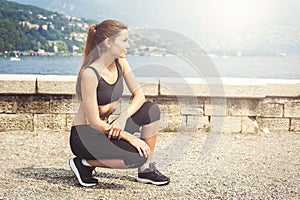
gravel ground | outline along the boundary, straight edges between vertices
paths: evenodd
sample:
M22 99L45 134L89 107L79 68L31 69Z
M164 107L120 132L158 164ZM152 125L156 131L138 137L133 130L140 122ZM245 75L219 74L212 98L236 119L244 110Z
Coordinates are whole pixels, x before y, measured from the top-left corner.
M300 193L300 133L240 134L217 134L213 135L205 133L191 134L160 133L155 159L160 170L172 179L168 186L156 186L135 182L136 173L135 169L126 170L106 169L97 168L98 185L91 188L80 187L68 165L68 159L72 157L68 141L70 135L66 132L1 132L0 136L1 168L0 176L1 180L0 199L299 199Z

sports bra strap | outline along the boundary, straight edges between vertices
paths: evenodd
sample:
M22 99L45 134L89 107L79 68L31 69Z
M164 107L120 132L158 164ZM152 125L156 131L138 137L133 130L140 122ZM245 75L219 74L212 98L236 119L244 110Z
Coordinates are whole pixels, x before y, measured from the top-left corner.
M90 66L89 66L85 68L89 68L92 69L95 73L99 81L101 78L101 77L99 73L94 67Z

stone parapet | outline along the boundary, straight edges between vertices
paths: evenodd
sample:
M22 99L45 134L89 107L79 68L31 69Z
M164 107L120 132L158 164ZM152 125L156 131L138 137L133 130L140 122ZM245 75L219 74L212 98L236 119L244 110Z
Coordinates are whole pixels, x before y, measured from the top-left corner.
M43 75L45 76L41 76L37 77L36 84L37 93L42 94L67 94L71 95L75 93L76 76L67 76L49 75Z
M161 130L166 131L210 131L240 133L255 133L262 130L277 131L300 131L300 80L247 79L225 78L220 79L214 78L201 79L191 78L151 78L138 77L138 81L148 100L155 101L161 108ZM79 104L75 97L75 90L76 76L8 75L0 75L0 131L15 130L69 130ZM113 116L117 117L120 112L125 109L129 102L131 93L125 86L124 92L119 105Z
M168 96L184 96L215 97L238 98L255 98L276 97L300 97L300 80L263 79L231 78L217 78L209 77L204 79L198 78L193 78L149 77L137 77L138 81L143 89L146 95L153 96L159 95ZM28 75L0 74L0 94L33 94L37 93L42 94L64 94L73 95L75 91L76 76L46 75ZM129 90L125 87L124 95L128 95L130 94Z
M32 94L36 93L37 79L40 76L34 75L13 75L1 74L0 77L0 93L3 94Z

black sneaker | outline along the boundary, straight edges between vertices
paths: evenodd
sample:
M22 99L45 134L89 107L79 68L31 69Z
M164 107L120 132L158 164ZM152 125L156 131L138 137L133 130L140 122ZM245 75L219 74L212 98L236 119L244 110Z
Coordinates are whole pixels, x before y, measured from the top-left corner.
M98 180L92 177L92 172L95 168L96 167L92 167L84 166L79 158L75 157L76 158L72 158L69 160L69 164L77 179L82 186L89 187L97 185L98 181Z
M156 169L155 163L149 163L149 168L145 169L142 173L139 168L137 181L139 182L146 183L150 183L152 184L162 186L160 185L165 185L169 184L170 180L169 178L165 176Z

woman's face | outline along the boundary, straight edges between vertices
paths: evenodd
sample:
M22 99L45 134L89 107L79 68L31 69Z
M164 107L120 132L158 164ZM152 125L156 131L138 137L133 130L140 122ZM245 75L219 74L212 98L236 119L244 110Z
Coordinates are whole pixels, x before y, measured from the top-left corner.
M111 41L111 45L110 49L111 53L116 57L114 58L122 58L126 57L127 51L130 46L129 47L128 38L128 30L126 29L124 29L115 37L113 41Z

